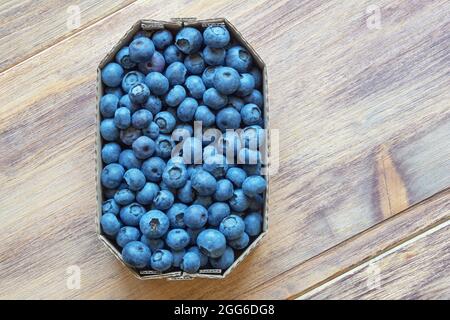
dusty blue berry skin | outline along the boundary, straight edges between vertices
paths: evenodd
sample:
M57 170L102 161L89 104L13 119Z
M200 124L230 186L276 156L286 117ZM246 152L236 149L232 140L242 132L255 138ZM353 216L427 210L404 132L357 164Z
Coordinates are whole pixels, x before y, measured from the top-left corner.
M194 252L188 252L186 253L185 253L181 261L180 265L181 269L187 273L196 273L200 267L201 263L199 255Z
M249 71L252 64L252 57L246 49L241 46L234 46L227 50L225 61L226 65L235 69L241 73L245 73Z
M248 104L254 104L261 108L263 107L263 103L264 99L262 94L259 90L253 89L251 93L248 95L243 97L245 103Z
M123 167L120 164L114 163L110 164L109 164L103 168L101 175L101 181L103 186L110 189L113 189L118 187L122 181L125 171Z
M258 67L255 66L251 68L249 72L253 77L254 78L255 88L260 88L262 85L262 76L261 72Z
M253 175L246 178L244 182L243 181L242 189L245 195L249 197L253 197L259 194L262 194L266 189L267 183L266 185L266 180L261 176L257 175Z
M136 112L134 111L138 110L139 106L131 102L131 101L128 94L125 94L120 98L118 107L120 108L123 107L129 109L131 113Z
M147 100L150 95L150 91L148 87L143 83L137 83L131 87L128 94L132 103L139 104L141 104L147 101Z
M153 201L153 204L156 209L161 210L166 210L170 208L174 202L174 196L172 192L168 190L160 190L157 194Z
M169 231L166 238L166 244L172 249L177 251L183 249L190 243L190 239L189 235L185 230L180 228L176 228Z
M127 93L128 93L131 87L138 83L142 83L145 79L145 75L138 71L128 71L130 72L126 73L122 80L122 88L126 94Z
M243 147L251 149L256 150L262 146L264 146L263 145L265 141L265 134L264 129L260 128L262 127L258 125L254 125L246 127L245 127L241 134L242 145Z
M164 29L163 30L159 30L155 32L152 36L152 40L155 46L158 50L162 50L164 49L172 43L173 39L172 33L168 30Z
M142 189L137 192L136 195L136 200L139 204L144 205L150 205L153 201L160 189L158 185L154 183L150 182L147 182Z
M140 159L144 160L152 156L156 148L155 142L150 138L146 136L141 136L133 142L132 147L134 153L138 159Z
M249 103L251 104L248 104L244 105L240 112L241 117L242 121L245 125L255 125L259 123L262 119L262 114L260 108L255 104Z
M153 157L143 162L142 167L141 169L145 176L147 180L153 182L157 182L161 181L162 177L162 174L166 165L165 161L162 159L158 157Z
M159 136L159 127L156 123L152 121L146 128L142 129L142 134L154 140Z
M196 99L190 97L186 97L180 104L177 109L177 115L178 119L184 122L189 122L193 120L196 110L198 106L198 103Z
M185 27L180 30L177 34L175 38L175 44L179 50L186 54L191 54L196 52L200 50L202 45L203 39L202 35L199 30L191 27Z
M123 248L122 253L122 257L125 263L133 267L140 269L145 268L149 264L151 256L151 251L149 247L143 243L139 241L132 241L128 243Z
M261 160L261 154L259 151L251 149L245 148L243 148L239 151L238 156L238 163L248 165L256 165L260 164ZM248 176L249 175L249 171L245 169L245 167L242 168L247 172Z
M248 246L249 242L249 238L248 234L244 232L239 238L232 240L228 241L229 246L237 250L242 250L246 248Z
M132 203L135 199L135 195L131 190L127 189L119 189L114 196L114 201L115 199L116 203L122 206L128 205Z
M229 168L226 174L226 178L233 183L234 186L238 188L241 188L242 184L246 178L247 176L246 172L242 169L237 167L231 167L233 168Z
M185 83L185 88L186 86L188 92L193 98L198 99L202 99L204 91L206 90L206 88L201 77L194 75L190 75L192 76L187 77Z
M173 266L176 267L180 267L181 262L186 252L185 249L177 250L173 250L172 248L171 252L173 256Z
M139 222L145 211L144 207L137 203L132 203L128 205L121 208L120 213L120 218L123 223L128 226L133 226L135 227L139 225Z
M208 224L212 226L219 226L219 225L224 218L230 215L230 208L228 204L224 202L214 202L213 204L209 206L208 211Z
M156 140L156 156L160 157L164 159L170 158L172 150L175 146L174 142L169 135L166 135L160 134Z
M178 188L177 196L179 200L185 204L189 204L193 202L195 199L195 195L194 191L192 187L192 184L190 180L187 180L184 186L179 189Z
M155 51L155 47L153 43L149 38L145 37L140 37L136 39L135 39L130 43L129 47L129 51L130 59L134 62L139 63L149 61L152 57Z
M223 136L219 137L217 149L222 152L222 154L226 156L229 161L230 165L231 164L235 163L234 158L238 153L241 148L241 138L238 132L236 131L226 131L221 135Z
M152 57L149 61L143 62L138 64L138 70L144 74L145 75L146 75L151 72L162 72L164 69L165 65L165 61L163 56L160 52L156 51L155 52Z
M179 62L183 61L184 57L184 54L174 45L169 45L164 51L163 55L167 64L170 64L174 62Z
M202 148L202 141L201 141L195 137L189 137L183 141L183 147L182 145L183 154L183 158L185 162L185 163L190 164L201 162Z
M123 248L127 243L134 241L138 241L141 235L140 231L136 228L131 226L125 226L121 228L117 234L116 238L116 242L119 246Z
M213 202L213 200L211 196L197 196L193 204L200 205L206 208L207 207L209 207Z
M139 129L133 127L129 127L129 128L121 130L120 133L120 141L126 145L131 146L134 141L142 135L142 131Z
M176 107L177 106L185 99L186 95L186 91L183 86L179 85L175 85L172 89L171 88L165 96L164 95L164 100L167 105L172 107Z
M120 207L119 206L115 201L114 199L110 199L105 201L104 201L102 205L102 213L105 214L109 213L117 216L118 215L120 211Z
M239 113L240 111L244 105L245 105L243 100L241 98L234 96L229 96L228 99L228 104L235 108Z
M228 202L232 210L238 212L242 212L246 210L248 208L249 204L249 200L247 196L244 193L242 189L235 189L232 197Z
M225 251L226 247L226 240L224 235L220 231L213 229L206 229L199 234L197 238L197 244L201 252L205 255L211 258L217 258L223 255Z
M206 46L203 50L203 56L204 60L208 65L215 66L223 65L225 60L226 51L222 48L213 48Z
M167 216L162 211L158 210L151 210L144 214L141 218L139 223L140 229L143 234L150 239L156 239L160 238L168 231L170 222Z
M228 165L226 161L226 158L221 154L216 154L211 156L210 156L204 160L203 169L211 174L216 178L219 178L224 177L228 169ZM216 185L216 189L217 191L217 187Z
M169 89L169 80L162 74L158 72L151 72L146 76L145 81L146 84L149 88L152 94L159 96L163 95L167 93Z
M122 129L126 129L130 127L131 123L131 113L129 109L125 107L121 107L116 110L114 117L114 123L117 128Z
M231 181L227 179L222 179L217 181L217 185L216 190L214 194L214 199L217 201L226 201L230 199L233 195L234 189L233 185Z
M222 232L227 240L233 240L239 238L243 233L245 229L245 227L244 220L240 217L236 215L229 215L222 220L219 226L220 233L221 232Z
M186 75L187 74L187 70L184 64L180 62L172 62L167 68L164 75L168 79L171 86L184 84Z
M123 77L124 75L124 70L120 64L114 62L110 62L102 69L101 73L101 77L104 84L110 87L115 87L120 85Z
M176 123L176 119L175 118L170 112L166 111L162 111L155 115L154 121L158 126L161 133L171 133L175 127Z
M219 129L223 131L227 129L236 129L240 128L241 120L241 115L235 108L231 107L225 107L218 112L216 116L216 124Z
M198 195L203 196L209 196L211 195L215 192L217 184L216 180L213 175L212 176L209 172L202 170L197 170L191 179L193 189L197 191Z
M227 95L233 94L239 88L240 82L240 76L238 72L234 69L230 67L219 67L216 71L214 75L213 82L213 86L221 93Z
M186 57L184 61L184 64L187 70L190 74L197 75L202 74L206 66L205 67L205 62L203 58L200 54L201 53L196 53L186 56Z
M119 159L119 164L123 166L126 170L133 168L140 168L141 164L141 160L137 159L132 150L128 149L124 149L120 154Z
M163 249L165 245L164 241L161 239L150 239L148 238L144 235L142 235L140 239L141 242L148 246L151 250L153 252L159 249Z
M205 225L208 220L208 212L204 206L198 205L195 204L190 206L185 210L184 218L184 222L186 226L192 229L197 229L201 228Z
M230 35L228 31L225 26L209 26L204 30L203 35L205 45L206 45L212 48L223 48L229 44L230 40Z
M100 133L103 139L109 142L113 142L119 138L119 129L115 126L114 121L113 119L108 118L103 120L102 119L100 126Z
M194 120L196 121L200 121L202 122L202 126L206 127L210 127L214 124L216 120L216 116L215 115L207 106L201 105L196 110L194 116Z
M226 249L222 256L221 256L217 258L210 258L209 260L212 267L215 268L224 270L230 267L233 263L235 259L234 252L232 248L230 247L226 247Z
M121 227L121 224L115 215L111 213L107 213L102 215L100 222L103 232L107 235L113 237L115 237L119 231Z
M213 88L209 88L204 92L203 97L203 101L205 105L214 110L218 110L226 106L228 99L226 95L220 93L217 89Z
M201 252L197 246L191 246L187 251L187 252L191 252L196 254L199 257L200 261L200 267L203 267L207 265L208 263L208 257ZM200 232L204 230L199 229L201 230ZM188 230L189 232L189 229ZM195 245L195 242L194 243Z
M162 107L162 103L160 98L154 95L150 95L146 102L142 105L143 108L149 111L154 115L161 111Z
M131 60L129 54L129 47L127 46L123 46L118 52L115 57L116 62L120 64L123 68L128 69L130 69L136 66L136 63L132 61Z
M235 94L240 97L246 96L252 93L252 92L255 87L255 81L253 77L250 73L244 73L240 75L240 83L238 88Z
M121 87L119 86L117 87L105 87L104 92L106 94L112 94L116 96L119 100L124 94L124 93Z
M141 170L140 170L136 168L132 168L127 170L123 176L124 179L129 187L129 189L133 191L137 191L141 189L145 184L146 180L144 175Z
M173 256L171 252L167 250L163 249L159 250L156 250L153 254L150 260L151 264L151 267L155 270L162 272L167 270L172 267L173 261Z
M244 218L245 228L245 232L250 236L256 236L260 234L262 229L262 223L263 219L261 214L258 212L252 212L254 213L250 213Z
M120 153L121 153L121 148L119 144L112 142L104 145L102 149L101 154L102 159L105 164L115 163L118 162Z
M114 117L115 112L117 109L119 103L119 99L116 95L112 94L106 94L101 98L100 103L100 111L103 117L107 118L111 118Z
M209 88L213 87L213 81L215 73L218 68L219 67L213 66L208 66L204 71L202 74L202 78L203 82L204 83L206 88Z
M186 184L188 177L187 171L185 166L184 163L178 163L172 164L174 163L168 163L168 164L163 172L163 174L162 178L165 184L170 188L178 189L182 187Z
M187 205L186 205L182 203L174 203L167 212L167 215L169 219L171 228L185 228L184 217L185 210L187 209Z

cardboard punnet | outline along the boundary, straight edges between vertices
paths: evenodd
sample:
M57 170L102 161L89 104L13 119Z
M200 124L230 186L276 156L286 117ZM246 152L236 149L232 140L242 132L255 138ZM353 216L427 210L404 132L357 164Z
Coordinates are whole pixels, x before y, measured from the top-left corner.
M143 19L136 22L100 62L97 71L96 134L95 148L96 170L96 191L97 211L95 217L96 231L100 240L120 262L130 270L136 278L143 280L166 278L170 280L190 280L196 278L200 278L221 279L230 274L261 241L266 234L268 229L268 213L269 207L270 179L269 175L270 161L270 143L268 93L267 68L265 64L256 52L235 27L226 18L219 18L200 20L193 18L172 18L171 21L162 21L147 19ZM101 157L102 140L100 134L100 124L101 118L99 106L100 99L104 92L103 85L101 79L101 70L108 62L113 61L116 54L122 46L130 42L134 35L139 31L148 32L149 35L153 32L164 28L175 31L185 26L204 27L216 24L225 24L233 37L252 54L254 61L262 71L264 106L263 110L266 133L265 147L264 152L267 187L263 212L263 231L238 257L234 263L228 269L223 271L219 269L200 269L198 273L194 274L190 274L180 271L165 273L161 273L150 270L138 270L129 266L124 263L120 252L114 244L109 241L110 240L101 233L100 220L102 213L102 207L103 199L101 183L101 172L103 168Z

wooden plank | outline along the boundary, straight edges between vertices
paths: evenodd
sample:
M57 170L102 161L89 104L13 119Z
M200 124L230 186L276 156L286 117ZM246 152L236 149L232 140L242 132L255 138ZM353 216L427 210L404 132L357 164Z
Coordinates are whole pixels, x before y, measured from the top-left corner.
M448 267L450 263L450 244L448 240L450 235L450 220L400 245L331 281L298 298L301 299L420 299L439 299L446 300L450 299L450 271Z
M295 1L194 1L187 5L159 0L150 7L141 2L135 3L26 61L0 74L0 91L4 93L0 110L0 232L5 238L0 253L0 273L8 276L0 278L1 297L156 298L199 298L260 297L286 298L296 293L298 278L283 278L285 274L324 251L385 220L389 223L395 214L449 186L450 118L447 70L449 37L447 20L449 3L443 0L430 2L379 1L383 15L382 30L367 29L366 25L368 1L299 2ZM270 101L272 128L280 128L280 171L272 179L270 199L271 205L269 234L258 249L224 281L137 282L103 247L96 238L93 222L95 209L94 165L95 91L95 68L103 56L139 17L166 19L174 16L196 16L200 18L224 16L230 19L257 50L269 66ZM72 265L80 266L82 274L81 290L69 290L66 286L66 268ZM282 277L289 289L270 287ZM371 255L370 248L362 247L361 257ZM355 253L345 250L344 260Z
M0 72L28 58L50 46L98 21L102 18L133 2L134 0L107 1L89 0L85 0L69 2L53 0L38 1L28 0L12 0L0 2Z

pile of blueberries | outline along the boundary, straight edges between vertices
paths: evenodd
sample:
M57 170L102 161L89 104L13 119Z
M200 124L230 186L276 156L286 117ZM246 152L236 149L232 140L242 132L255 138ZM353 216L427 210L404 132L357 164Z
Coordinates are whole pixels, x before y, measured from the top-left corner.
M100 72L105 91L100 101L101 124L100 133L103 140L101 155L104 166L101 173L103 197L101 224L102 232L120 248L124 262L135 268L163 272L181 270L194 274L201 268L228 269L239 255L262 231L263 218L262 213L267 182L262 175L262 151L265 141L261 71L253 62L251 54L234 40L225 25L211 25L204 28L184 27L176 32L163 29L150 33L143 31L137 33L129 44L118 51L113 62L106 64Z

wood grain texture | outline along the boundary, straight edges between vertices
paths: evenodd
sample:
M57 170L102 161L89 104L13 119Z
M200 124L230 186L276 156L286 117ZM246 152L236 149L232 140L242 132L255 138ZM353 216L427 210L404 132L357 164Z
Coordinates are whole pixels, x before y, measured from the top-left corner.
M395 248L342 275L338 278L299 298L302 299L424 299L435 299L450 300L450 288L449 284L450 278L450 244L448 240L450 236L450 220L426 232Z
M161 1L138 1L61 42L0 74L0 91L4 92L0 112L0 232L3 244L0 250L0 296L4 298L136 298L155 299L178 298L286 298L294 295L300 279L308 276L301 273L292 278L282 277L313 258L383 221L387 224L402 210L432 196L450 185L450 106L448 67L449 59L449 3L445 1L379 1L382 17L380 31L366 27L368 1L208 1ZM132 277L97 240L94 227L95 203L94 165L95 93L96 67L100 60L138 18L168 19L175 16L227 17L256 49L269 67L269 94L272 129L279 129L280 170L271 180L269 234L258 248L224 281L199 280L186 282L140 282ZM82 273L81 290L67 290L66 270L71 264L80 266ZM316 264L315 273L328 276L337 272L332 265ZM362 246L360 257L372 255L371 248ZM271 287L280 279L288 289ZM441 218L449 213L438 211ZM355 252L342 251L351 257Z

